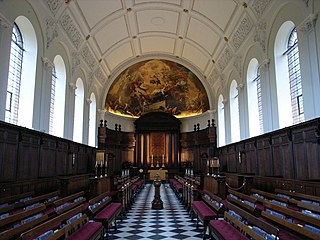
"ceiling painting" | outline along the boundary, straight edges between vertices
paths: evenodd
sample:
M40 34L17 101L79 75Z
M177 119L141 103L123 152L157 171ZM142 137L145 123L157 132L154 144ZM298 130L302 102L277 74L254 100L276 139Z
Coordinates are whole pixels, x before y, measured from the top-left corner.
M195 74L185 67L177 63L165 60L154 59L140 62L131 66L122 72L115 80L110 88L106 98L105 106L107 110L116 114L134 117L138 117L146 113L158 111L169 113L177 117L183 117L201 114L209 109L209 101L205 90L202 84Z

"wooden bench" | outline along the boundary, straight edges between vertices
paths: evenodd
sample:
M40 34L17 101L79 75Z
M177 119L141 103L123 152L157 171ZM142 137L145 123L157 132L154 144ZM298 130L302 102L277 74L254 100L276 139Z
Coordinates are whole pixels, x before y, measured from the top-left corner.
M117 229L117 218L121 215L122 211L122 204L120 203L111 202L112 198L108 195L110 193L103 193L89 201L89 205L88 210L89 208L91 218L95 220L93 221L101 222L103 225L107 235L109 234L109 229L113 221L114 221L115 225L115 229Z
M273 226L263 221L242 209L230 203L227 203L228 210L224 214L224 220L211 220L209 223L209 227L210 235L215 239L249 239L262 240L266 239L266 236L276 238L279 234L279 230Z
M251 213L258 216L263 209L264 211L264 207L262 204L258 204L256 198L253 197L236 191L230 189L228 190L229 194L227 197L227 200L232 203L233 203Z
M103 236L103 227L101 223L93 222L88 221L88 217L84 214L80 214L82 211L83 205L81 205L67 212L63 213L56 217L44 223L33 228L26 232L21 235L21 240L29 240L34 239L38 237L48 237L47 240L66 239L91 239L89 240L97 239L101 239Z
M45 204L40 204L40 205L34 208L30 209L14 214L8 216L2 219L0 219L0 229L3 229L0 233L0 239L8 239L15 238L25 231L43 222L48 219L48 215L47 215L43 213L46 208Z
M219 218L218 217L218 214L210 207L204 201L200 200L201 201L193 201L191 207L192 205L191 209L194 214L192 214L191 216L191 220L193 220L193 216L195 215L197 218L197 229L199 229L199 221L202 222L203 226L203 239L205 239L208 226L210 220ZM218 208L217 207L216 205L214 209Z
M35 194L34 191L30 191L32 192L28 192L11 196L1 198L0 201L0 215L11 211L14 209L20 208L24 206L24 200L31 198Z
M84 204L87 201L86 200L83 196L84 195L84 191L82 191L71 195L57 200L53 202L54 210L56 214L57 215L58 215L67 211L81 204L83 204L83 210L85 210L88 204Z
M303 209L309 210L318 213L320 213L320 197L316 196L310 195L294 192L279 189L274 190L279 194L277 195L287 196L289 200L289 202L295 205L302 210Z
M295 232L295 234L301 236L301 238L316 239L320 239L320 219L307 214L292 210L280 205L269 202L265 202L266 210L262 212L262 216L267 219L281 226L285 229L289 229ZM312 228L319 229L319 233L314 231L310 230Z

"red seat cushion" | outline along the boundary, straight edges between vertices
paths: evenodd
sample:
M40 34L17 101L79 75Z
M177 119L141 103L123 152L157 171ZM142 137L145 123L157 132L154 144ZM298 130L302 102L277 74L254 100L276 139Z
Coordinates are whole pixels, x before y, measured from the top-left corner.
M98 222L87 222L86 224L82 226L74 233L65 239L70 240L72 239L77 240L86 240L88 239L98 232L102 227L102 223Z
M248 239L243 235L234 227L224 220L211 220L209 223L209 227L216 233L220 235L219 237L222 237L222 239L229 240L244 240Z
M200 218L204 220L212 219L217 218L217 214L206 204L202 201L193 201L192 204L194 209L197 213Z
M121 208L121 203L110 203L110 204L97 214L94 218L95 220L99 220L108 221L114 216L115 212Z

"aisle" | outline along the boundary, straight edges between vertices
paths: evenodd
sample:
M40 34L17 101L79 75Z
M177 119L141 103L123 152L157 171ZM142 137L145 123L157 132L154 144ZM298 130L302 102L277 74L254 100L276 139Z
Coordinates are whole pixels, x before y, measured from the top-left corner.
M151 209L151 205L154 195L154 188L151 184L147 184L146 186L138 196L136 200L124 221L119 223L118 231L112 231L110 235L109 239L137 239L141 240L152 239L161 239L165 240L174 239L194 239L192 240L202 239L201 230L196 230L196 226L195 221L191 221L190 216L180 203L169 185L161 185L161 198L163 202L164 209L160 210L155 210Z

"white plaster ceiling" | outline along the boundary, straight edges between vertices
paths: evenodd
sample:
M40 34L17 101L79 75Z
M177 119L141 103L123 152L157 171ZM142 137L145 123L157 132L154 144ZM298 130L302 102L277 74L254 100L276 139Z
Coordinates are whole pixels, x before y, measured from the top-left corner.
M60 24L75 46L85 62L89 67L98 82L104 86L110 75L114 75L117 69L124 69L137 61L137 58L166 56L167 58L176 59L187 66L192 66L192 70L196 70L205 79L212 81L221 74L237 53L238 50L257 24L264 11L272 0L143 0L45 0L51 11L59 20ZM59 9L54 5L57 1L60 5ZM68 19L62 22L61 18ZM213 86L212 82L207 85Z

